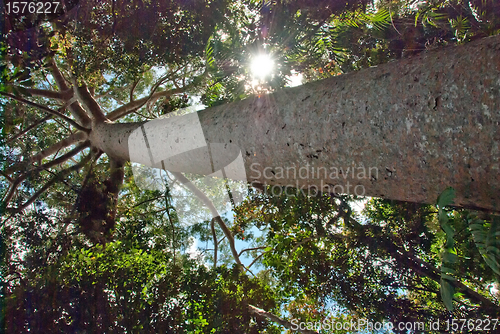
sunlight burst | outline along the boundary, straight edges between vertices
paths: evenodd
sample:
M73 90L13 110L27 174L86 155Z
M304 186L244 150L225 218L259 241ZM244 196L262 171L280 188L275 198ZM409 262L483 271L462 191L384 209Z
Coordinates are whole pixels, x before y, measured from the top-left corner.
M266 54L262 54L257 56L253 57L250 68L252 74L255 78L262 79L272 73L274 65L274 62L270 56Z

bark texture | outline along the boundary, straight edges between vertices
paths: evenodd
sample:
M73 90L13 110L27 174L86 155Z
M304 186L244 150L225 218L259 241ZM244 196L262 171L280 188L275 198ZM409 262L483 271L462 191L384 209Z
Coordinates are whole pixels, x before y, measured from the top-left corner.
M292 88L284 89L269 95L211 108L197 112L207 143L232 143L241 149L248 181L274 185L294 186L304 189L310 187L323 191L340 192L414 202L434 203L441 192L448 186L454 187L457 194L455 205L500 211L500 36L493 36L461 46L450 47L360 71ZM130 133L133 125L104 124L94 129L94 143L105 152L123 160L129 160L126 136ZM186 166L178 165L178 171L192 170L193 160L186 159ZM162 140L161 136L176 136L175 133L156 133L154 140Z

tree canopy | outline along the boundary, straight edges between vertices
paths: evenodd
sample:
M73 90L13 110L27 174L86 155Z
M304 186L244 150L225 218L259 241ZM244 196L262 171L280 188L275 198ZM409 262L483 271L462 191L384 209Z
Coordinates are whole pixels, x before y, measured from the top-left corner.
M143 189L134 177L134 166L98 149L92 139L99 124L141 122L267 94L293 84L294 78L306 82L336 76L454 45L463 44L500 33L500 4L493 0L289 1L162 0L158 1L62 1L58 12L41 14L12 9L13 0L3 7L0 76L0 159L2 163L0 178L1 213L0 238L1 274L0 327L7 333L44 332L221 333L347 333L357 329L375 332L376 328L334 328L336 324L393 324L385 333L422 332L421 323L429 333L495 331L500 313L500 218L497 212L469 210L453 206L454 190L448 187L434 203L414 203L333 193L313 194L278 192L263 184L247 188L242 202L229 201L231 212L211 219L198 213L195 201L225 191L229 185L198 191L198 199L178 190L185 177L182 173L162 174L163 187ZM267 54L275 64L271 72L257 77L249 65L259 54ZM477 319L462 324L455 319Z

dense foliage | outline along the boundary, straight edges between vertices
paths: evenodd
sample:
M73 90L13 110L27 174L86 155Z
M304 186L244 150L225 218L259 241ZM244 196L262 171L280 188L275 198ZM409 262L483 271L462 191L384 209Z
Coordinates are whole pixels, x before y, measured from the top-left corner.
M459 44L500 33L500 4L494 0L374 1L360 0L338 1L204 1L96 1L65 1L65 11L51 15L5 15L0 68L1 135L0 140L2 215L0 230L1 326L8 333L88 332L97 333L282 333L283 326L293 331L293 319L311 323L325 321L421 322L496 318L500 312L500 219L492 213L475 213L451 207L453 192L448 189L434 205L356 198L335 194L284 196L250 190L245 201L233 209L234 215L185 226L172 205L171 188L164 191L140 189L134 182L130 164L121 166L91 147L88 141L59 145L86 126L75 101L65 95L74 89L88 92L107 116L118 122L154 119L200 102L209 107L276 90L289 84L291 74L301 74L306 82L365 68L453 44ZM249 70L250 59L259 52L270 53L276 65L274 73L256 81ZM326 334L334 330L307 328ZM364 210L353 210L366 202Z

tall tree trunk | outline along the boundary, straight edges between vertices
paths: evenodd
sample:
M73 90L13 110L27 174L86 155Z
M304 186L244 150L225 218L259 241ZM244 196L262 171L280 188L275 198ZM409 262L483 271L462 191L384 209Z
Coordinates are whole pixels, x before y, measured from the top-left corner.
M307 187L324 191L363 195L415 202L434 203L441 192L448 186L455 187L457 194L455 205L500 210L500 36L493 36L462 46L450 47L360 71L311 83L298 87L284 89L272 94L212 108L197 112L206 143L233 144L241 150L247 180L265 184L297 186L307 192ZM145 124L115 125L108 122L94 128L91 137L93 144L112 156L124 160L130 159L127 137L136 128L133 150L140 148L158 165L158 150L152 148L164 143L164 154L173 149L170 140L185 141L196 134L186 134L186 126L166 126L171 120L167 119ZM206 172L205 151L201 148L178 156L175 162L170 160L167 167L177 171ZM143 158L138 161L148 164Z

